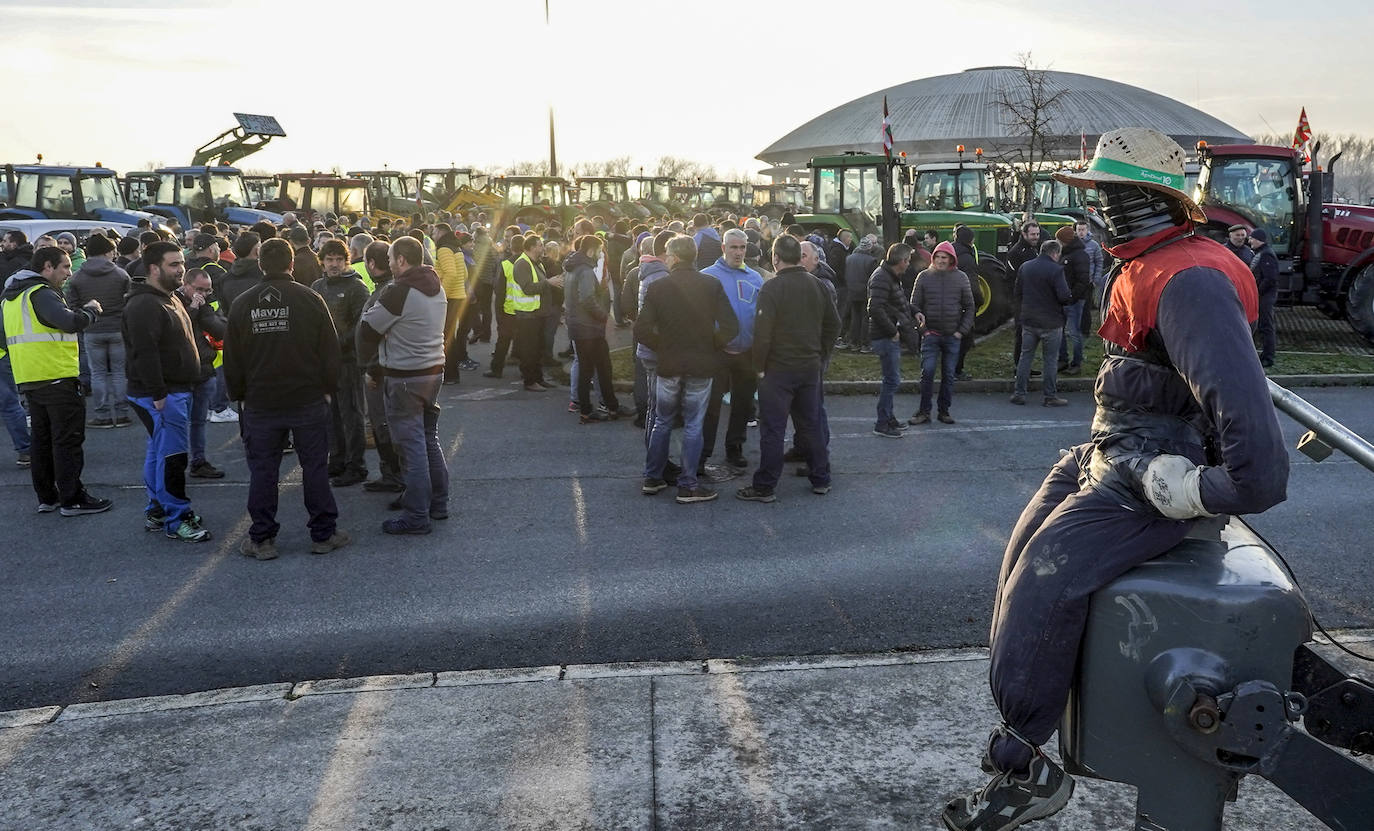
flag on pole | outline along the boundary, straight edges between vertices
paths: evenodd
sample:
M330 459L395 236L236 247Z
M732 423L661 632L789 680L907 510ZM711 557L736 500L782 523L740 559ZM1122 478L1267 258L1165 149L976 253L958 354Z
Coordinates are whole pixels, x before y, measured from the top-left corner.
M889 162L892 157L893 144L893 136L889 119L889 114L886 96L883 97L882 142L885 156Z
M1292 149L1302 149L1304 156L1304 162L1310 161L1310 155L1305 148L1312 136L1312 132L1306 115L1305 106L1301 109L1299 121L1293 137Z

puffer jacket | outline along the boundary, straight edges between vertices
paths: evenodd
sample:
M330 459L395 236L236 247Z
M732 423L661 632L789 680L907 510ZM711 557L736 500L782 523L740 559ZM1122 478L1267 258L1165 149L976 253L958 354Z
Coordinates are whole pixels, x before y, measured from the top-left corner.
M1084 242L1075 236L1068 243L1063 245L1061 257L1064 273L1073 302L1084 300L1092 294L1091 265Z
M969 277L960 269L940 270L931 268L922 271L917 277L912 293L911 306L913 315L919 313L925 316L925 327L928 332L949 335L956 333L967 336L973 327L975 308ZM936 248L934 253L952 253L950 243L942 242Z
M874 341L891 339L900 333L912 331L912 318L909 305L902 291L899 275L895 274L887 263L882 263L872 273L868 280L868 310L871 337Z
M879 259L872 254L871 250L856 249L845 258L844 267L844 280L847 296L844 302L857 302L866 298L868 280L879 263Z
M101 303L102 310L95 322L84 331L94 334L120 332L122 314L131 282L128 274L109 259L102 256L88 259L81 270L73 274L67 285L66 296L70 307L77 308L94 299Z
M436 251L435 268L439 275L443 290L448 301L462 300L466 298L467 271L465 259L460 252L455 252L448 248L440 246Z

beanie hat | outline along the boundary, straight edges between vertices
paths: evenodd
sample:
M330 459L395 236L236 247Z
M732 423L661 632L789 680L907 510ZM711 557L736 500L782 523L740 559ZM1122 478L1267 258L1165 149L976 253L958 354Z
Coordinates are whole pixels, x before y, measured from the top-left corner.
M1055 239L1062 245L1068 245L1076 236L1075 231L1073 226L1065 226L1058 229L1055 233Z
M1249 233L1250 239L1259 241L1267 244L1268 240L1268 233L1262 228L1257 227Z

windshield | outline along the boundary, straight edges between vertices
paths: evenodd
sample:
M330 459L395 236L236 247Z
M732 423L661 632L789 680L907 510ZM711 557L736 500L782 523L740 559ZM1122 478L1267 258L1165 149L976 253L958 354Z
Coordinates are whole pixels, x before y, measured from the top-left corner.
M626 184L621 182L590 181L582 183L586 190L586 200L592 202L600 201L617 202L623 202L628 201Z
M283 181L282 186L282 197L294 207L305 207L302 203L304 192L304 186L300 179L288 179Z
M86 213L93 213L100 209L119 210L125 210L125 203L119 191L116 180L113 176L82 176L80 180L80 187L85 207Z
M1051 179L1036 179L1034 189L1035 206L1037 211L1052 212L1066 208L1080 206L1074 188L1070 188L1067 184ZM1017 205L1018 209L1024 206Z
M1253 225L1265 229L1276 254L1287 254L1291 245L1296 197L1292 187L1293 177L1292 163L1285 159L1231 159L1214 157L1200 178L1198 189L1206 195L1206 204L1224 207L1239 214Z
M874 218L882 216L882 197L877 168L867 167L865 168L852 168L846 171L844 181L843 205L846 211L860 211Z
M551 182L538 183L528 182L512 182L508 184L507 199L510 204L519 205L542 205L559 206L563 205L563 193L562 188Z
M839 213L840 207L840 171L832 168L823 168L816 171L814 188L816 213L829 214Z
M914 202L917 209L946 210L980 210L985 206L984 173L979 170L950 170L946 171L918 171Z
M407 196L403 179L399 174L390 174L379 177L379 189L382 194L390 196L403 197Z
M233 174L213 173L209 175L210 185L210 191L216 207L220 209L231 207L245 207L251 204L240 176Z
M351 213L362 214L366 212L366 188L362 185L343 187L338 189L338 209L336 213L341 216Z

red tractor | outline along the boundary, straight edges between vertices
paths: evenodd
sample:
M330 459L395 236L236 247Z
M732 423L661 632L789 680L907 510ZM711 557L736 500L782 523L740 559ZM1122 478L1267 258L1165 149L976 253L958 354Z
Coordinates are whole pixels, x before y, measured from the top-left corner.
M1319 170L1313 152L1314 175L1305 174L1301 153L1290 148L1260 145L1198 145L1201 169L1196 192L1208 218L1206 233L1223 241L1229 226L1263 227L1280 262L1279 304L1316 306L1332 318L1344 317L1365 338L1374 343L1374 207L1326 202L1330 194L1332 173ZM1329 161L1333 167L1339 153Z

